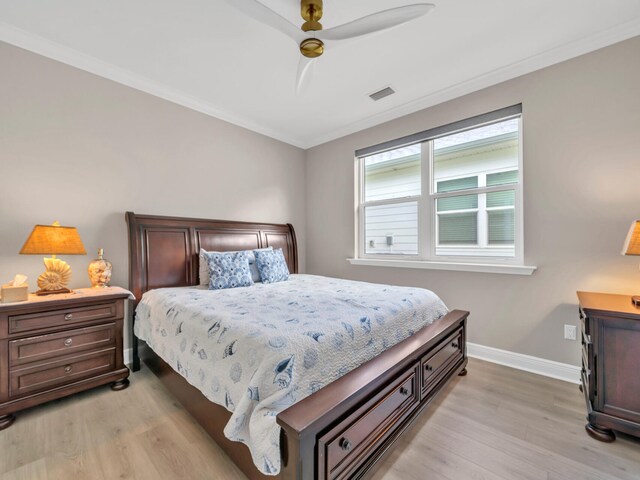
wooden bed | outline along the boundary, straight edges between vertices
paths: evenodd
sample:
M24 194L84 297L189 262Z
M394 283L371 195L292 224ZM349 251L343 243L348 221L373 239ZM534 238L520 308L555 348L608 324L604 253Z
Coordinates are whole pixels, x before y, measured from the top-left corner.
M277 421L281 428L281 471L277 478L285 480L320 480L368 477L397 440L430 404L432 400L454 375L466 375L466 311L453 310L444 317L337 380L278 414ZM224 251L267 247L282 248L291 273L298 273L296 236L292 225L253 223L140 215L128 212L126 216L129 229L130 261L130 287L138 302L146 291L156 288L198 285L198 252L201 247L207 250ZM140 357L250 479L270 478L258 472L245 445L227 440L222 432L231 414L224 408L209 401L145 345L133 336L133 371L140 370Z

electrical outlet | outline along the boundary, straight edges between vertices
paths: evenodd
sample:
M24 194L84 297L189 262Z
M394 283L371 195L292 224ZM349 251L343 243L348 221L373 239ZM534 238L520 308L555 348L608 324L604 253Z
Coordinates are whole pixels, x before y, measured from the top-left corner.
M564 327L564 339L571 340L576 340L577 338L577 327L573 325L569 325L565 324Z

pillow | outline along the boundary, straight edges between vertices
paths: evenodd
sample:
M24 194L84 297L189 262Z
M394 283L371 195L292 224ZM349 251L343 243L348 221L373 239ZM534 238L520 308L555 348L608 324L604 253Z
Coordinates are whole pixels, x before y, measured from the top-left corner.
M271 283L288 280L289 272L282 249L278 248L277 250L266 251L256 250L255 253L257 267L259 271L262 283Z
M210 279L209 286L209 290L232 288L253 285L249 264L249 253L245 251L239 251L237 252L211 253L207 253Z
M217 252L213 251L209 252L201 248L199 254L199 284L205 286L209 286L209 270L208 259L206 255L208 253L236 253L234 252ZM254 250L241 250L249 253L249 265L253 282L260 282L260 275L255 262ZM260 250L272 250L272 247L268 247L263 249L257 249Z

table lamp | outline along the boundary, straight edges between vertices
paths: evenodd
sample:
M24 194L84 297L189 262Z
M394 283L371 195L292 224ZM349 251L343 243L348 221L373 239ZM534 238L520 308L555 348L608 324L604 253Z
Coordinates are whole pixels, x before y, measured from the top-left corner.
M640 220L637 220L632 223L628 233L623 247L622 254L625 255L640 255ZM640 307L640 296L633 296L632 299L633 304Z
M30 235L21 250L19 254L36 255L51 255L51 258L44 258L45 272L39 276L37 283L40 288L35 295L43 295L65 293L71 292L67 287L71 277L71 267L65 262L55 257L57 255L85 255L86 252L76 228L74 227L61 226L57 221L50 226L44 225L35 225Z

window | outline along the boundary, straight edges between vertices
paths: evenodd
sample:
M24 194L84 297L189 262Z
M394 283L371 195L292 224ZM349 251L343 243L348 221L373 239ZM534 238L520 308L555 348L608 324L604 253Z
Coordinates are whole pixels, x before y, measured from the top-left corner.
M523 264L522 212L521 105L497 111L356 152L359 170L358 245L359 257L444 262Z

